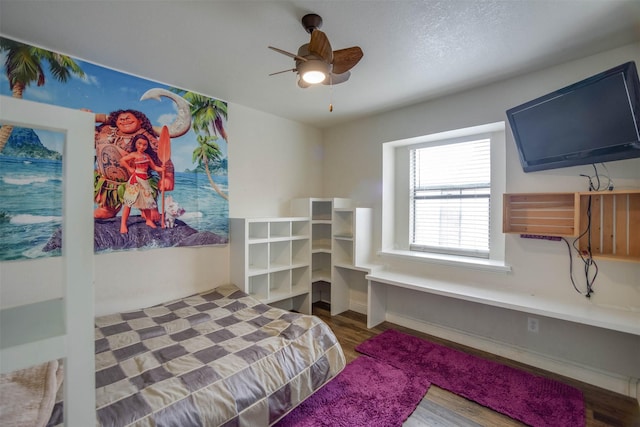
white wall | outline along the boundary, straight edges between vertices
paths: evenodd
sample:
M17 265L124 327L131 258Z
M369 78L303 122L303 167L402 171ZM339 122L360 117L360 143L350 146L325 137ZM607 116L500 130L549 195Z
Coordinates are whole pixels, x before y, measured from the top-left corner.
M289 202L292 198L319 195L322 189L321 172L322 145L320 131L297 123L230 103L228 126L230 216L250 217L273 216L285 216L289 214ZM96 315L140 308L208 289L229 282L229 246L219 246L182 248L168 248L144 251L129 251L95 255L95 301ZM36 260L0 263L0 307L5 308L62 296L62 269L60 257Z
M321 132L317 129L238 105L232 105L229 109L229 137L230 141L228 145L229 159L230 217L251 217L290 216L290 200L299 197L311 197L320 195L322 190L322 147Z
M373 249L375 253L381 246L382 202L382 143L506 120L505 110L509 108L630 60L640 65L640 45L636 43L580 60L443 98L353 122L328 130L325 135L325 159L324 168L325 196L353 198L360 206L372 207L374 212ZM540 334L534 335L526 333L527 314L421 293L396 289L390 292L387 313L392 318L442 334L449 330L452 336L469 336L469 342L485 340L484 345L491 347L493 343L523 350L522 360L533 354L627 377L640 378L640 336L622 333L548 318L540 318ZM523 290L534 296L544 296L563 302L609 306L637 312L640 323L640 263L599 261L600 270L591 302L574 291L568 275L568 253L565 243L522 239L510 234L506 238L506 261L513 267L510 274L478 271L396 259L374 255L375 261L389 268L454 283L474 283L481 287ZM507 192L587 191L587 180L578 174L594 175L591 165L524 174L521 169L512 135L508 128L506 144L507 168L506 172ZM606 164L617 188L640 188L640 158ZM358 160L359 168L351 168L354 158Z

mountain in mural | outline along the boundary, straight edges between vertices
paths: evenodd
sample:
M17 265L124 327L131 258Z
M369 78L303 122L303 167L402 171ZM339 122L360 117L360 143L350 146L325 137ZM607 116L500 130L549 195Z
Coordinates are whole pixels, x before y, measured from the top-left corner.
M39 159L58 160L62 160L62 154L56 151L49 149L42 144L38 136L33 129L14 127L12 132L3 151L0 154L15 157L25 157Z

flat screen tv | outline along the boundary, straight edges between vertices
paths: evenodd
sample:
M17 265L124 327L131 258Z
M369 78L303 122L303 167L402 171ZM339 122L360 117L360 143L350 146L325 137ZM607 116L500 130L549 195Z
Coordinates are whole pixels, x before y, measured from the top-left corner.
M635 62L628 62L611 69L508 110L506 112L518 150L523 170L527 172L612 161L640 157L640 84Z

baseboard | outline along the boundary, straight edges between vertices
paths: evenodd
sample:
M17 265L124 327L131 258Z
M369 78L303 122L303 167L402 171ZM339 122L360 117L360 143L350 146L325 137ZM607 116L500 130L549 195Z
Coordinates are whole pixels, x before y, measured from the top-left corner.
M362 314L367 314L367 305L365 301L365 303L361 303L350 300L349 306L349 310Z
M441 326L391 313L386 313L386 320L392 323L470 347L503 357L580 381L636 399L640 405L640 380L636 378L623 376L566 360L560 360L540 353L532 352L526 349L454 329Z

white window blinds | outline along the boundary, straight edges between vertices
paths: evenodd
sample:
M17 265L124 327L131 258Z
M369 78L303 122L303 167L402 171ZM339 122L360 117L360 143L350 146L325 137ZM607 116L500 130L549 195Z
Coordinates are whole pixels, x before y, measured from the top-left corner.
M410 210L411 216L410 249L415 250L481 257L489 257L490 175L490 139L477 140L414 148L410 150L411 173L410 180Z

